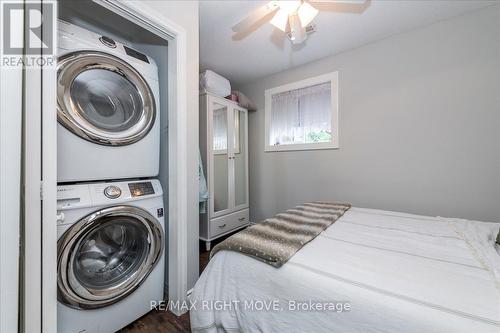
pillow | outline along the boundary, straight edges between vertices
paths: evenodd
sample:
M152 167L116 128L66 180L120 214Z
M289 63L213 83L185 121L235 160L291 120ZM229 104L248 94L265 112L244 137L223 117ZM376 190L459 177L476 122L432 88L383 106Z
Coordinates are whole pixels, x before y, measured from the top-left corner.
M250 111L256 111L257 109L255 105L249 98L239 91L233 91L232 94L235 94L237 97L238 101L238 105Z

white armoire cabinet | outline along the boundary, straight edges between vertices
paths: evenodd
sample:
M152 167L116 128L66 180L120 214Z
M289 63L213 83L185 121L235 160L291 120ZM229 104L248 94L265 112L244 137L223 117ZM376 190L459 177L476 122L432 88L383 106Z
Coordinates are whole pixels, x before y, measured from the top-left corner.
M200 239L206 242L206 249L210 251L211 241L248 225L249 219L248 170L248 114L247 110L239 106L235 102L205 92L200 97L200 150L209 193L209 197L206 212L200 215Z

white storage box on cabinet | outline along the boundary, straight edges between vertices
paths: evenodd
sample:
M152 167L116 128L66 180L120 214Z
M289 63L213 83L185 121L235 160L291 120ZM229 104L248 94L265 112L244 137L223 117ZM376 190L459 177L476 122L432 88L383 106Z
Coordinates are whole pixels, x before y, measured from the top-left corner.
M248 114L247 110L239 106L233 101L210 94L201 94L200 99L200 149L209 191L208 211L200 216L200 239L204 240L209 251L211 241L217 238L244 227L249 223L248 167Z

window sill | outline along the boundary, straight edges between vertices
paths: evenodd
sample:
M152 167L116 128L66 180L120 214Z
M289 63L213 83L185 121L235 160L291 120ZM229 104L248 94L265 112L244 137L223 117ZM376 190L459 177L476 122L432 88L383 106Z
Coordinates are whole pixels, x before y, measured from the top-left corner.
M265 152L269 152L292 151L297 151L318 150L322 150L339 149L339 145L331 142L321 143L299 144L295 144L277 145L273 146L267 145L265 147Z

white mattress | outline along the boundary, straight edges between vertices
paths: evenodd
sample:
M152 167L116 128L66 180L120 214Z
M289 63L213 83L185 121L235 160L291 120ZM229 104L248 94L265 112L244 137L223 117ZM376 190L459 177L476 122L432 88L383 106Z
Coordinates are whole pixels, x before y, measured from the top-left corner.
M500 258L493 245L500 224L436 218L370 209L352 208L333 225L304 247L279 269L238 253L225 251L218 253L211 261L196 284L191 295L191 324L194 332L357 332L500 332ZM293 301L305 302L306 307L313 305L331 306L335 301L349 303L351 311L298 311L293 308ZM259 311L258 306L267 304L275 309Z

